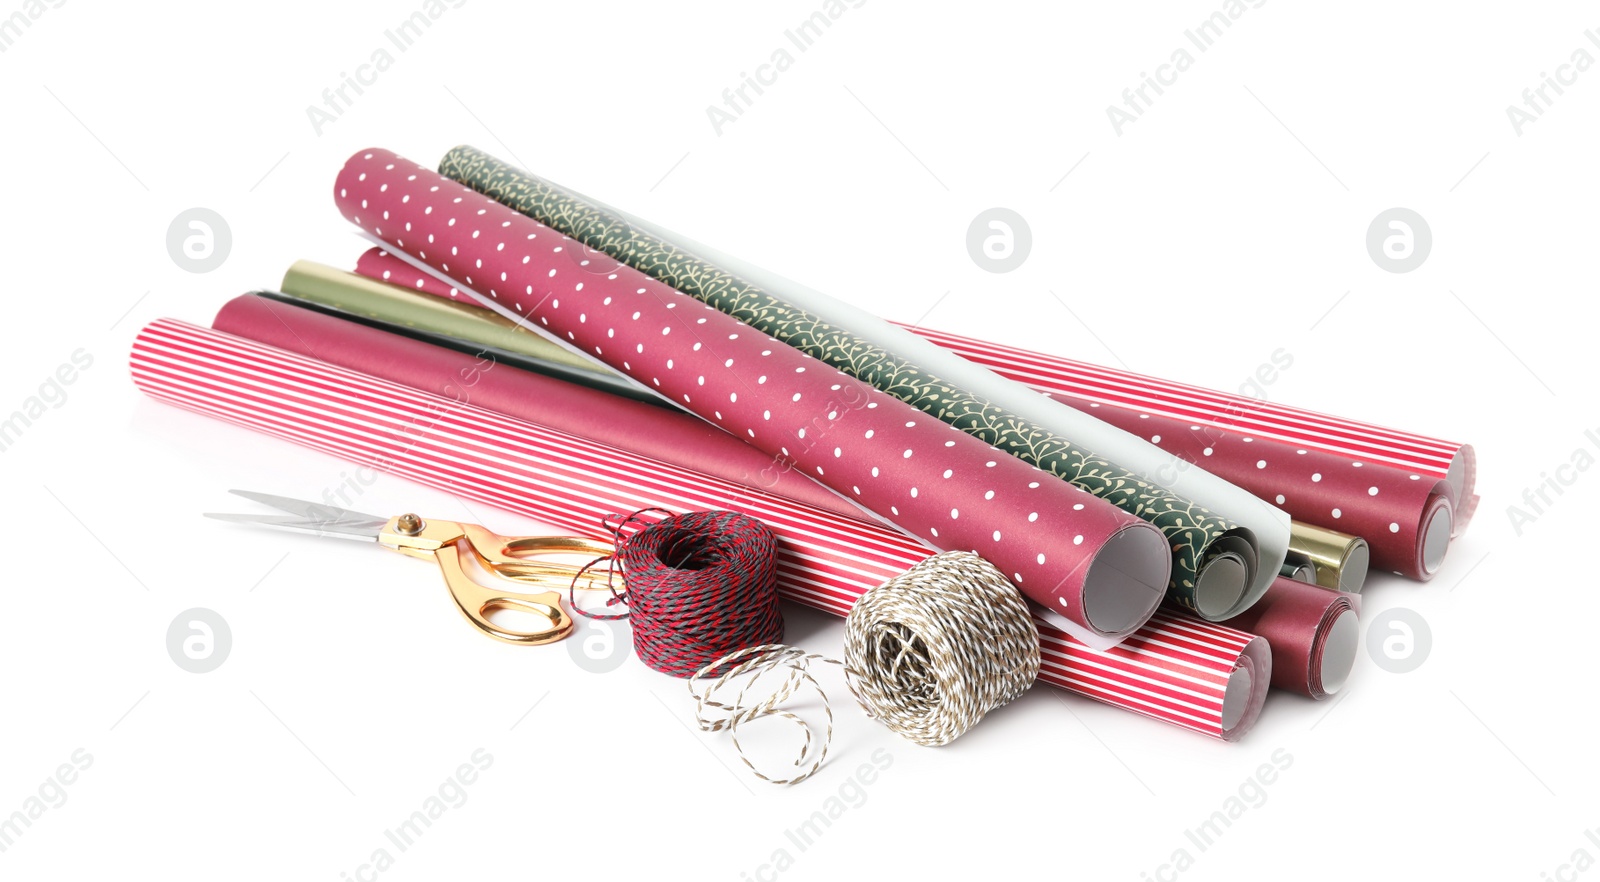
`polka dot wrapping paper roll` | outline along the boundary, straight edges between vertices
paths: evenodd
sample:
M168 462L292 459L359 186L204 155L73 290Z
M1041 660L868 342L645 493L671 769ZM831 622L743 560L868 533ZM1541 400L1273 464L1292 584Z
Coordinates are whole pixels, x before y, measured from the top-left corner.
M590 259L604 265L610 257L756 328L930 415L1158 526L1173 549L1169 601L1212 621L1239 613L1258 597L1259 549L1254 533L1077 443L1001 407L897 352L880 346L845 325L834 324L626 220L615 211L506 164L472 147L457 147L440 162L441 173L495 199L595 250Z
M525 318L558 339L639 381L679 405L942 549L975 551L1009 575L1023 593L1053 613L1081 639L1104 646L1126 638L1155 612L1171 569L1166 539L1155 527L944 424L750 327L625 266L593 267L579 244L504 206L386 150L357 152L343 168L334 187L336 205L350 221L510 314Z
M1320 413L1245 396L1211 390L927 328L907 326L909 330L999 374L1049 395L1079 397L1097 405L1164 416L1249 437L1259 444L1322 451L1356 462L1394 469L1432 486L1433 492L1447 499L1453 511L1452 535L1459 535L1467 526L1476 508L1476 453L1471 446Z
M1294 520L1361 537L1369 545L1372 565L1413 579L1428 580L1437 572L1450 542L1453 508L1438 479L1313 448L1268 443L1249 434L1058 394L1056 400L1096 415L1118 427L1143 433L1164 449L1282 507Z
M659 505L679 512L731 508L761 520L778 537L777 578L781 597L843 617L868 589L892 579L933 554L928 545L885 525L848 518L528 421L506 417L454 396L436 395L238 336L173 320L159 320L140 330L130 352L130 371L137 386L159 400L529 518L572 535L609 539L600 518ZM1271 656L1263 638L1162 610L1125 642L1106 651L1095 651L1035 613L1041 641L1040 680L1089 698L1229 742L1243 736L1257 720L1271 675ZM270 313L233 312L233 323L241 334L280 333Z

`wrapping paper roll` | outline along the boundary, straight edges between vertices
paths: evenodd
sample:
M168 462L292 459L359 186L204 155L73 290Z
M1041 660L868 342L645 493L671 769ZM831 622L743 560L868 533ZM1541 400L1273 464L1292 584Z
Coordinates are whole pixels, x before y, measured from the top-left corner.
M654 459L671 461L693 470L722 475L746 488L765 491L851 518L868 519L862 511L798 472L779 468L771 457L693 416L609 394L363 326L254 295L244 295L225 304L212 323L215 329L461 402L617 447Z
M1455 535L1465 529L1479 501L1475 494L1476 456L1472 446L1403 432L1238 395L1224 393L925 328L905 326L912 331L1006 377L1028 385L1047 394L1073 396L1100 404L1165 416L1192 424L1212 426L1288 450L1317 449L1354 462L1381 464L1435 485L1434 492L1447 498L1453 509Z
M1345 685L1359 650L1360 632L1356 597L1281 577L1274 584L1262 601L1243 615L1229 621L1226 625L1259 635L1269 642L1273 663L1272 686L1319 700L1337 692Z
M268 301L333 317L342 321L373 328L468 355L496 364L511 366L666 409L677 410L654 393L641 387L631 379L611 371L602 365L597 369L580 369L553 362L522 352L507 350L465 337L447 335L409 324L396 323L367 313L362 313L276 291L259 290L250 293ZM388 285L400 296L415 299L423 296ZM541 342L555 348L560 348L554 343L539 336ZM473 331L481 329L473 323ZM458 331L466 331L465 324ZM563 350L564 355L574 355Z
M1361 537L1370 545L1372 564L1413 579L1428 580L1438 571L1451 541L1453 508L1440 480L1425 480L1421 475L1312 448L1271 444L1238 430L1197 424L1140 410L1107 405L1059 392L1055 400L1083 410L1126 430L1140 432L1167 451L1281 506L1295 521Z
M335 192L337 207L357 226L477 293L508 315L526 318L691 411L943 550L974 550L1013 578L1018 588L1086 642L1108 646L1128 636L1154 613L1169 578L1172 557L1161 531L1082 490L1048 475L734 319L623 265L592 273L577 243L510 209L390 152L374 149L355 154L338 176Z
M328 306L390 324L422 329L452 337L471 337L488 347L517 353L568 369L603 374L614 374L538 335L519 328L516 323L474 303L446 302L439 299L408 296L394 285L382 283L362 275L307 261L297 261L286 271L281 287L282 293L304 301Z
M1311 579L1301 579L1328 589L1354 594L1360 593L1368 573L1370 561L1370 549L1367 542L1359 537L1298 522L1293 525L1290 553L1305 560L1314 573Z
M1254 495L1180 459L1139 437L1074 409L1056 404L1020 383L1005 378L899 326L889 323L856 307L644 220L568 190L572 198L592 204L626 221L631 227L707 262L749 284L783 299L832 326L842 328L873 345L893 352L1001 408L1056 435L1071 438L1135 474L1248 529L1257 540L1258 568L1243 604L1252 603L1264 593L1282 567L1289 548L1289 515ZM465 150L446 156L447 165L475 168L482 154ZM398 271L402 279L412 277L379 257L365 258L375 271ZM427 291L449 297L448 287L433 281Z
M471 304L480 309L473 298L462 293L459 288L444 282L434 276L421 272L408 262L383 248L374 246L359 255L354 272L365 277L390 283L399 287L448 299Z
M1280 572L1281 577L1308 584L1317 584L1317 571L1314 564L1302 555L1291 552L1290 558L1284 564Z
M577 535L606 538L600 517L659 505L678 510L733 509L760 519L779 537L779 588L785 598L842 616L862 594L931 555L930 547L889 527L857 521L594 442L216 331L165 319L142 329L131 350L131 373L141 389L158 399L539 520ZM1238 739L1255 723L1271 673L1270 651L1260 637L1160 612L1125 643L1106 652L1094 652L1039 616L1043 661L1040 679L1081 695L1225 740Z
M355 273L370 278L408 287L467 305L474 309L482 309L473 298L462 293L459 288L445 284L436 278L417 274L408 263L380 247L372 247L358 257Z
M1218 620L1238 613L1260 595L1254 589L1259 571L1258 541L1251 531L1173 493L1080 444L990 402L925 365L877 345L846 326L831 323L631 224L611 211L468 147L457 147L441 160L441 172L600 252L588 258L602 266L606 255L717 309L998 448L1062 478L1160 527L1173 548L1172 579L1167 598L1207 619ZM1266 575L1276 572L1278 562L1273 561Z

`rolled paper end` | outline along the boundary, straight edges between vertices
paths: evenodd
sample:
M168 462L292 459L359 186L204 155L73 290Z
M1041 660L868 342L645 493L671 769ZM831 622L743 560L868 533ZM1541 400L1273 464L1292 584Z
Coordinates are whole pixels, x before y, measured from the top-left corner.
M1236 741L1251 729L1259 718L1272 677L1272 661L1270 649L1265 639L1257 637L1250 641L1242 651L1239 660L1229 678L1224 696L1221 714L1221 737L1226 741Z
M1196 581L1195 601L1198 613L1203 618L1214 621L1224 617L1241 600L1249 583L1247 569L1243 561L1234 553L1222 553L1213 557L1201 568Z
M1369 570L1370 562L1370 547L1365 540L1357 538L1347 548L1337 572L1337 590L1351 594L1360 594ZM1310 580L1315 585L1314 578Z
M1316 575L1314 566L1309 563L1286 563L1282 570L1282 576L1302 583L1311 584L1316 584Z
M1265 591L1255 591L1258 557L1253 534L1241 527L1221 535L1211 546L1211 555L1202 565L1197 577L1194 599L1196 614L1208 621L1217 621L1237 615L1260 598Z
M1310 560L1315 572L1314 584L1324 588L1353 594L1359 591L1366 577L1371 560L1371 551L1366 541L1359 537L1296 521L1292 526L1291 542L1295 548L1292 553Z
M1465 501L1471 499L1475 492L1477 464L1475 450L1471 445L1462 445L1455 453L1447 469L1444 481L1459 506L1465 510L1466 506ZM1456 526L1463 529L1467 526L1464 516Z
M1436 496L1430 502L1424 513L1419 534L1421 538L1419 550L1419 561L1422 578L1429 578L1437 572L1445 557L1451 541L1454 518L1449 500L1443 496Z
M1095 555L1083 580L1081 601L1085 625L1096 635L1118 641L1138 630L1155 612L1164 597L1170 576L1170 552L1165 535L1148 523L1138 523L1114 533Z
M1313 694L1330 695L1337 693L1346 683L1354 665L1360 641L1359 616L1353 608L1347 608L1338 613L1328 625L1320 659L1314 660L1311 685Z

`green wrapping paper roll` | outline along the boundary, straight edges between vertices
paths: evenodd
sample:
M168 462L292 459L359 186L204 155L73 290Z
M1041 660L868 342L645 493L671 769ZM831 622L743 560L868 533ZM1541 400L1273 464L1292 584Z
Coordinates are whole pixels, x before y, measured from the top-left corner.
M448 152L439 165L441 174L461 183L725 313L998 448L1059 477L1161 528L1174 552L1168 599L1210 621L1237 616L1249 603L1246 590L1254 582L1258 556L1253 533L1114 464L1101 457L929 374L915 365L842 329L833 327L696 256L633 227L616 214L465 145Z

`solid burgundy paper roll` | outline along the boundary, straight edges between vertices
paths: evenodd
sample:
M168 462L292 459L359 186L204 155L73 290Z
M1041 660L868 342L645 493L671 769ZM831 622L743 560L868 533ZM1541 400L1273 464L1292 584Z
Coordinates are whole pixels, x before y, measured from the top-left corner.
M346 164L335 183L336 204L348 219L380 239L605 362L718 426L944 550L974 550L1010 576L1022 592L1059 616L1086 639L1102 646L1128 636L1155 612L1170 572L1170 551L1157 528L868 386L626 266L590 266L581 245L498 203L386 150L357 152Z
M1229 627L1257 635L1267 640L1272 655L1272 686L1320 700L1342 688L1353 666L1359 645L1360 634L1355 596L1284 578L1278 578L1262 599L1243 614L1224 623Z
M212 324L216 329L435 394L659 459L855 518L868 516L798 471L781 469L773 458L697 418L512 367L254 295L242 295L223 306Z

